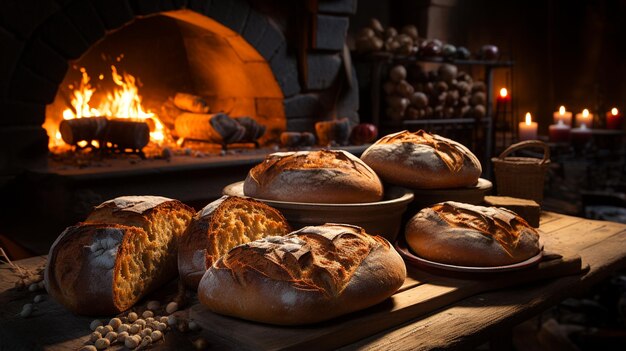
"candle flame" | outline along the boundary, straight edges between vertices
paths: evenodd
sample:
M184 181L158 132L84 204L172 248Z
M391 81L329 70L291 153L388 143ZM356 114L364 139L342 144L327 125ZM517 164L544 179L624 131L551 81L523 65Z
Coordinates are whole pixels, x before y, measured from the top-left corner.
M618 114L618 109L616 108L612 108L611 110L611 114L615 116Z
M588 109L584 109L582 113L582 117L585 118L587 118L589 116L589 112Z
M500 95L502 98L506 98L508 94L508 92L506 88L501 88L500 91Z
M525 124L529 126L531 125L531 116L530 112L527 112L525 116Z
M566 111L564 106L560 106L559 110L559 114L562 115L564 115Z

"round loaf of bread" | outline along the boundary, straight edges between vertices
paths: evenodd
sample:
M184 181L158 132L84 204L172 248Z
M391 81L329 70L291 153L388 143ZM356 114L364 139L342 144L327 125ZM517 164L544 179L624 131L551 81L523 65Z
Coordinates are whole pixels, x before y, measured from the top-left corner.
M105 202L94 209L85 222L69 227L59 236L50 249L44 273L44 279L47 291L58 302L74 313L85 315L107 315L116 314L128 309L148 293L176 277L177 242L195 213L193 209L176 200L154 196L125 196Z
M422 189L442 189L466 187L475 185L482 171L480 162L472 152L460 143L443 137L420 130L416 132L403 131L385 136L365 150L360 158L370 167L386 182L411 188Z
M208 268L220 257L236 246L241 244L268 236L282 236L290 233L290 227L283 215L277 210L261 202L250 198L223 196L223 197L205 206L193 219L180 239L178 245L178 265L180 278L187 287L196 290L200 280Z
M358 158L347 152L339 150L335 151L321 150L319 151L284 152L268 155L263 162L250 170L244 184L244 194L251 197L270 200L312 203L358 203L373 202L381 200L383 195L383 188L380 180L374 171Z
M435 262L454 265L474 267L491 267L509 265L524 261L538 254L541 250L538 232L533 228L522 218L509 210L502 208L478 206L448 201L423 209L412 218L407 225L405 235L408 245L419 257Z
M402 259L389 242L378 236L370 236L360 227L341 224L327 224L320 226L305 227L284 237L268 237L236 247L217 261L203 276L198 289L198 296L201 303L211 311L249 320L281 325L295 325L319 322L374 305L390 297L403 283L406 276L406 268Z

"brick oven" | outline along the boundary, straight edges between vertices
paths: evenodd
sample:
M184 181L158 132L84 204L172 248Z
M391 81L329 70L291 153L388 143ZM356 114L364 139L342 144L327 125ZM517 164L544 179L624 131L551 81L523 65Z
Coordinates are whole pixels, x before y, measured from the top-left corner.
M352 126L358 122L358 86L345 41L351 14L356 11L356 0L313 0L290 2L231 0L6 0L0 6L0 40L3 50L0 66L0 167L2 194L11 200L12 207L3 214L13 220L36 216L42 219L26 226L27 233L19 232L9 223L0 235L7 235L34 252L42 252L62 227L77 220L94 205L107 198L127 194L156 194L178 198L191 204L201 205L218 195L225 184L244 177L248 169L266 153L276 150L281 131L314 132L315 122L346 117ZM119 72L127 72L136 80L145 108L160 114L163 104L179 91L205 97L214 112L225 112L237 116L250 116L268 129L259 148L249 153L221 153L214 157L195 157L191 155L143 160L132 158L108 159L95 164L82 165L77 156L71 165L57 163L51 148L59 139L56 131L84 69L90 75L90 83L105 95L106 85L102 72L113 66Z

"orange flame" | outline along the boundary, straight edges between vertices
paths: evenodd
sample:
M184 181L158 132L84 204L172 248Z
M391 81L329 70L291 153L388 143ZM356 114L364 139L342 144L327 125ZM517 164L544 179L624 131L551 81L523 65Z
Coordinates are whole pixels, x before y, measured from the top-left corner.
M150 141L160 145L165 139L165 128L163 124L153 112L144 110L141 103L142 99L138 91L135 77L125 72L120 75L117 71L116 67L111 65L112 78L117 87L112 92L108 92L105 99L96 107L90 106L90 101L96 90L90 84L90 78L85 68L80 68L82 78L79 87L73 91L71 102L72 108L65 109L62 114L64 119L84 118L100 116L105 116L111 118L129 118L147 121L151 128L150 137ZM64 144L57 126L52 127L48 125L45 129L56 128L48 135L53 135L56 137L50 139L50 146L60 146ZM102 80L102 75L98 78Z

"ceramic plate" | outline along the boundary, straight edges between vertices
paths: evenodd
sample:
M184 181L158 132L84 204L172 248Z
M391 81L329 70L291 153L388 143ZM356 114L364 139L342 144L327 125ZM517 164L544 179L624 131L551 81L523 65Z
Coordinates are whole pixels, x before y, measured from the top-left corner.
M401 255L403 257L410 263L414 265L424 267L447 271L471 273L495 273L519 270L531 267L538 264L541 260L543 255L543 245L540 240L540 245L541 249L538 254L524 261L509 265L502 266L484 267L462 266L440 263L424 259L418 256L411 251L403 240L398 240L395 245L396 248Z

